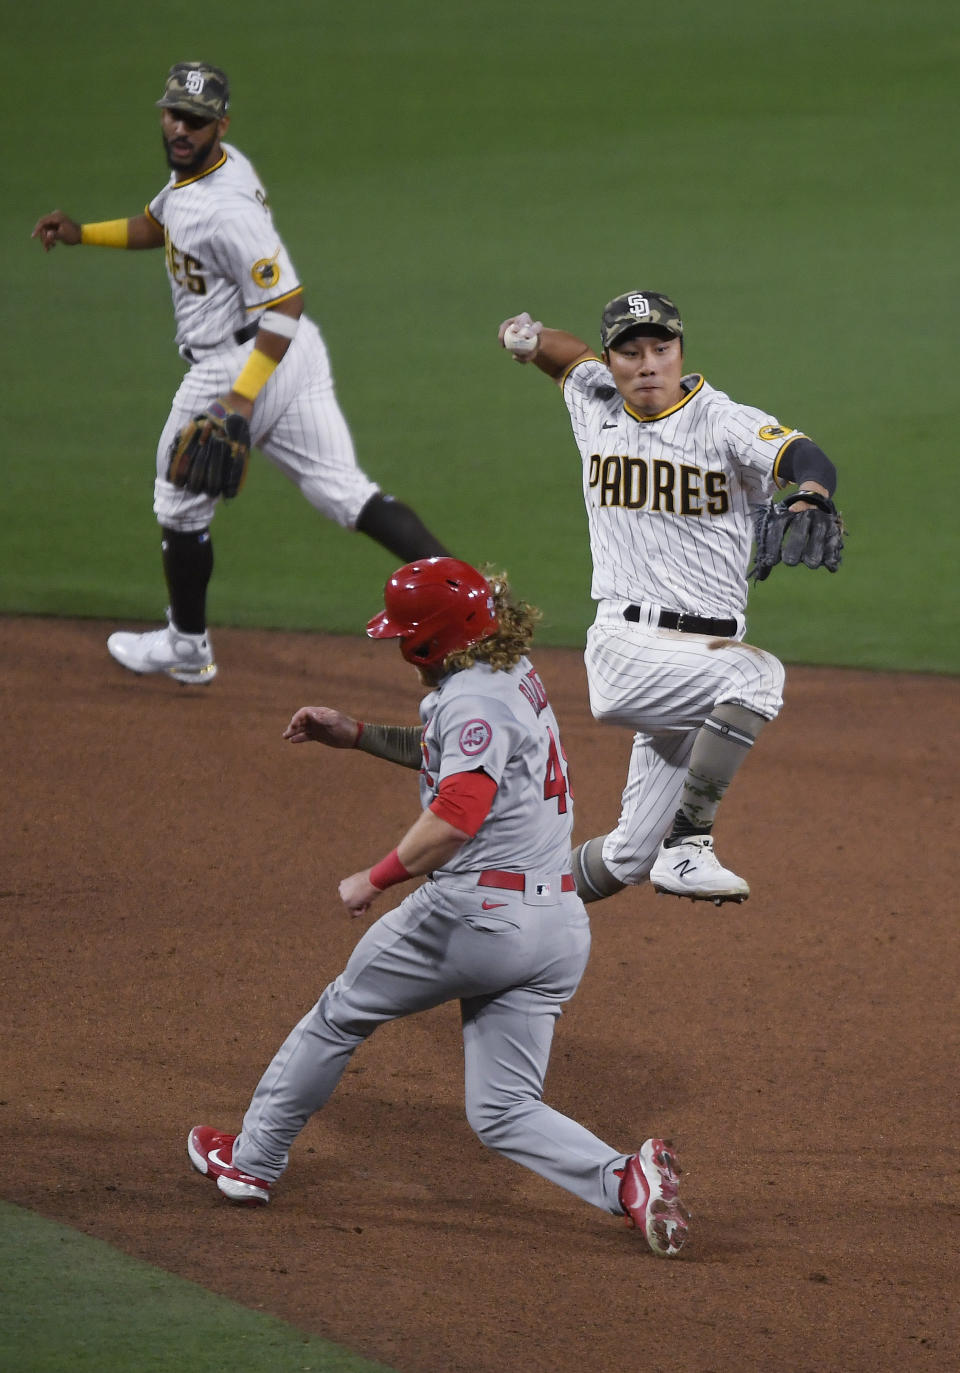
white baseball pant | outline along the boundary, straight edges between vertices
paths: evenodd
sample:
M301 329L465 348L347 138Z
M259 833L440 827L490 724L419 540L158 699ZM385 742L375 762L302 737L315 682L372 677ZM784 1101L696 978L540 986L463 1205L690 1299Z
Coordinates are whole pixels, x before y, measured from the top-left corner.
M623 884L637 884L646 878L678 808L694 743L704 721L719 703L740 704L769 720L775 718L782 706L784 667L774 655L738 640L714 638L628 622L623 617L624 606L605 601L588 633L585 658L592 715L599 720L626 725L636 730L618 824L606 838L601 852L605 866Z
M379 489L358 466L351 433L337 401L326 347L315 323L304 317L285 357L255 401L251 427L252 443L295 485L314 508L343 527L352 528L364 506ZM165 478L171 443L179 430L218 397L228 392L253 348L252 341L239 346L231 341L219 349L200 350L176 393L157 447L154 510L160 525L187 533L209 527L219 499L190 493L171 485Z

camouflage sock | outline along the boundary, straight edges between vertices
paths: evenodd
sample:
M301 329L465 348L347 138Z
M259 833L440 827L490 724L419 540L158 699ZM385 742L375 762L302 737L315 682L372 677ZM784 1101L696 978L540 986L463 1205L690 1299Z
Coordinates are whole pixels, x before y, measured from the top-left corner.
M764 717L745 707L730 703L725 703L716 707L704 723L695 742L679 808L670 837L674 841L695 834L708 834L712 828L721 799L765 722Z

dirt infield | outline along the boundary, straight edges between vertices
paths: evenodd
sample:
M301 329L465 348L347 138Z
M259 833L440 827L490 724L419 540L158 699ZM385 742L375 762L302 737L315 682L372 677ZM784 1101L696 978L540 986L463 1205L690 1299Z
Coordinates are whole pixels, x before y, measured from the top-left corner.
M960 1366L960 1207L955 783L958 695L956 679L792 668L782 717L765 733L727 799L716 834L721 858L749 878L754 893L744 907L714 909L635 889L592 909L595 951L582 988L559 1023L547 1099L625 1150L655 1132L675 1139L694 1218L690 1248L676 1264L656 1260L623 1225L482 1148L463 1120L460 1032L455 1006L384 1028L358 1052L337 1096L305 1129L273 1205L258 1211L232 1208L188 1166L183 1140L194 1122L233 1128L277 1044L343 963L362 927L338 907L336 881L388 849L417 811L415 778L365 756L284 744L280 733L295 706L327 702L369 718L414 721L419 690L390 645L301 634L215 633L221 677L204 691L128 674L108 660L99 623L1 619L3 788L0 911L4 912L1 1195L227 1295L411 1373L519 1373L950 1370ZM610 827L616 816L630 737L590 719L580 654L545 649L534 654L563 727L577 797L577 839Z

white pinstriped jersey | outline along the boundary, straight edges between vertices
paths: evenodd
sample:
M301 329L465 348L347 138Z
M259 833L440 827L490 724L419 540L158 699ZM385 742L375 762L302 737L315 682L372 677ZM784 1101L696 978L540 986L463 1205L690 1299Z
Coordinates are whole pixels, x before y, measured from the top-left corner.
M219 344L256 319L257 313L296 290L301 285L288 255L276 231L261 182L249 160L233 146L222 144L223 156L211 169L178 183L173 172L169 184L147 205L147 213L164 229L166 265L171 287L177 327L176 345L197 348Z
M510 671L494 671L484 663L451 674L421 702L420 713L425 727L423 741L424 761L420 776L421 800L425 809L436 796L441 781L450 775L482 769L499 785L491 809L477 834L440 871L455 872L500 868L516 871L556 873L569 871L573 805L558 726L540 677L528 659L523 657Z
M627 408L606 365L594 358L575 365L563 380L563 393L583 463L583 492L588 518L593 566L592 597L720 617L741 613L747 600L746 574L752 541L750 504L766 499L777 486L776 469L779 455L800 432L783 426L769 413L735 402L694 373L683 378L684 399L660 416L640 418Z

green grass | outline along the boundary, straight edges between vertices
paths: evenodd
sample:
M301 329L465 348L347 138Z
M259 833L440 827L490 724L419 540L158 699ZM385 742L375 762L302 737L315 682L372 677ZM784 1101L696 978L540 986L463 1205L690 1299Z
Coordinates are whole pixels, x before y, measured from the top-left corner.
M165 599L150 501L154 444L179 373L160 255L60 249L47 257L26 237L39 212L59 204L84 219L137 211L165 180L153 108L167 64L188 52L222 62L234 81L232 136L260 167L314 312L330 343L340 396L370 475L412 503L460 556L504 564L522 591L545 608L544 641L579 644L591 616L588 555L576 456L560 400L543 378L512 366L492 342L500 318L521 307L594 340L602 302L629 285L661 287L678 297L688 323L688 362L722 389L804 428L830 452L841 472L839 500L852 534L839 576L781 571L753 595L750 636L790 660L956 671L960 656L948 580L959 549L947 502L951 397L939 374L955 334L957 184L945 174L955 79L944 38L954 11L944 0L814 0L799 9L746 0L649 12L617 0L603 6L428 3L277 4L262 42L262 12L246 0L207 15L177 0L162 11L123 11L99 2L14 31L5 96L26 130L6 159L9 185L0 218L13 262L2 357L8 393L0 438L7 512L0 578L0 610L156 619ZM214 524L218 566L210 601L211 621L355 631L373 608L392 558L321 519L260 459L247 490ZM56 100L32 99L33 74L42 67Z
M390 1373L386 1366L366 1360L270 1317L254 1312L122 1254L99 1241L5 1203L0 1203L0 1366L15 1373L132 1373L221 1373L228 1368L233 1373Z

